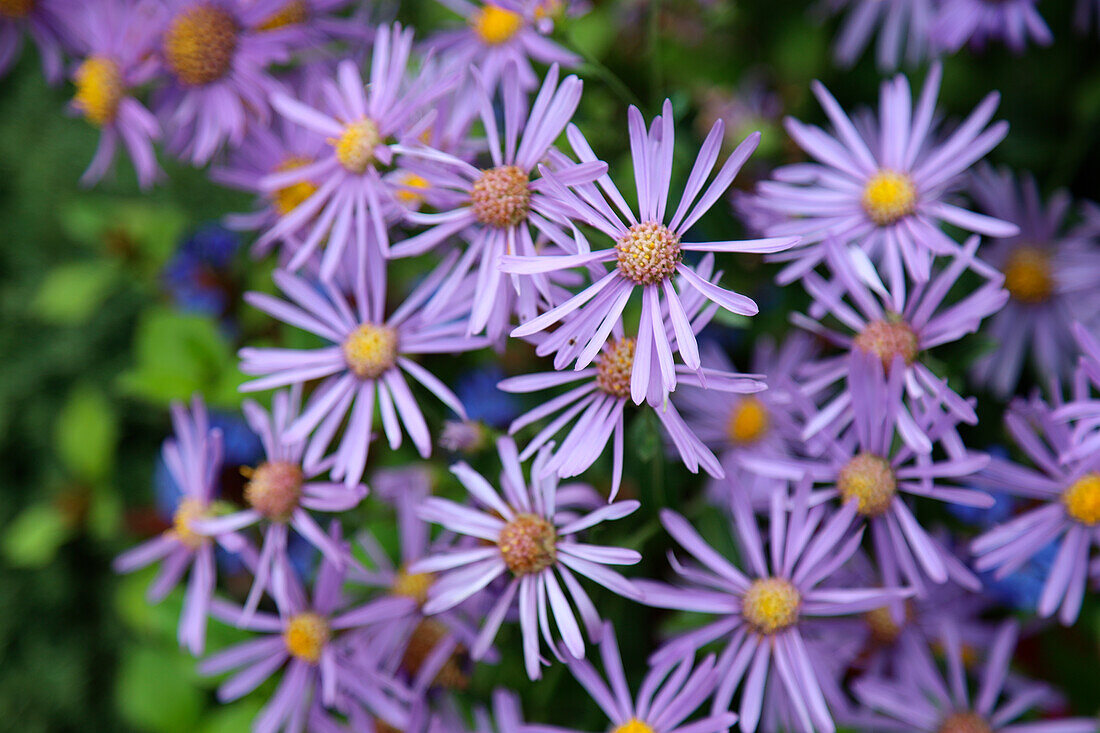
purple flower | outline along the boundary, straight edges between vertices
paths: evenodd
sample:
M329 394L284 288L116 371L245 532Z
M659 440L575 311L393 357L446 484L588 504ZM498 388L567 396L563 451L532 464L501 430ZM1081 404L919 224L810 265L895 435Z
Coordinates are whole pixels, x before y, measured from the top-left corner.
M195 655L202 654L205 642L206 622L216 582L215 542L231 553L246 551L247 542L235 532L223 532L211 537L197 531L194 522L211 516L216 490L215 482L222 468L222 432L210 428L205 406L199 397L194 397L190 412L181 404L172 404L172 415L175 437L166 441L161 452L172 479L182 492L173 520L173 526L158 537L125 552L113 561L114 572L128 573L163 559L162 568L146 594L150 602L159 602L179 583L185 572L190 571L178 632L179 642Z
M719 680L713 654L707 657L693 670L693 655L687 654L675 664L651 668L646 674L636 699L631 698L614 630L610 622L605 622L599 646L607 683L599 674L591 663L584 659L567 659L570 671L606 715L613 731L627 733L719 733L728 729L738 717L730 712L717 712L688 724L682 724L712 693Z
M512 434L545 417L556 415L527 445L521 457L524 461L537 452L572 422L572 426L559 446L550 448L550 457L542 470L563 477L577 476L590 467L614 438L611 500L619 490L624 460L624 412L630 398L633 380L641 371L634 366L641 360L640 338L626 336L620 323L615 322L610 330L614 340L605 343L593 366L577 371L561 371L523 375L503 380L498 387L507 392L536 392L576 382L581 384L529 411L512 422L508 430ZM723 470L717 459L684 421L672 402L651 400L651 407L662 424L685 466L694 473L701 467L713 476L722 477ZM697 372L677 365L682 384L706 388L709 394L729 393L744 394L759 392L765 388L758 375L737 374L700 366ZM706 300L701 291L685 289L681 307L692 334L702 329L714 314L716 307L704 308ZM575 321L584 316L574 315L539 345L538 352L541 356L575 335ZM699 280L709 283L717 280L721 273L712 277L713 255L707 255L697 267ZM666 311L660 311L657 324L666 340L675 340ZM650 381L658 380L657 369L649 370ZM650 392L656 394L660 387L652 386Z
M597 639L601 623L594 605L575 577L573 571L621 595L632 598L638 595L630 581L605 566L635 564L642 558L636 551L577 542L575 534L607 520L619 519L636 511L638 501L623 501L606 505L580 516L557 503L558 480L541 469L547 457L545 450L533 461L531 482L525 480L514 442L504 437L497 442L502 466L499 491L464 462L455 463L451 470L483 509L476 509L434 496L422 502L418 514L423 521L437 523L458 534L487 541L479 546L434 555L414 563L408 570L413 573L444 573L432 586L423 612L433 614L450 609L476 594L497 578L510 573L511 578L494 604L470 653L476 661L484 656L517 597L526 671L532 680L540 677L539 629L550 648L558 653L548 621L551 614L570 656L581 659L586 651L580 627L558 580L559 576L578 610L591 639Z
M1082 458L1100 449L1100 399L1095 398L1088 387L1100 391L1100 340L1080 323L1075 323L1073 327L1075 338L1082 352L1079 361L1074 397L1069 403L1055 411L1056 419L1074 421L1073 447L1060 456L1062 462Z
M418 136L432 119L424 117L414 121L415 116L437 96L446 92L451 83L431 73L420 73L411 84L405 83L414 32L395 23L392 27L379 27L374 45L368 83L365 87L356 64L348 59L339 63L336 80L323 79L318 96L324 104L315 106L280 92L272 95L272 104L279 113L328 143L328 150L312 163L269 175L261 181L261 186L273 192L303 182L318 186L316 190L258 239L257 247L308 231L289 264L290 271L300 269L325 243L320 269L322 279L331 280L350 244L361 250L371 247L385 253L389 250L388 222L401 212L394 200L393 186L383 179L379 167L392 163L394 144Z
M1038 504L1017 517L986 532L973 541L971 548L976 557L975 567L980 570L996 570L995 578L1003 578L1014 572L1051 542L1058 542L1058 551L1045 582L1037 607L1040 616L1049 617L1057 611L1062 624L1070 625L1077 619L1086 588L1091 544L1100 544L1100 453L1093 451L1079 453L1075 451L1077 439L1071 427L1056 417L1055 412L1061 405L1061 397L1056 391L1053 404L1049 404L1036 395L1027 401L1015 400L1005 415L1006 427L1018 447L1037 468L1033 468L1000 458L993 458L988 467L970 481L976 485L1026 498Z
M1100 250L1083 233L1065 231L1070 199L1066 191L1056 192L1044 205L1034 178L1027 174L1018 182L1010 171L983 166L971 178L970 192L984 212L1015 224L1021 229L1018 235L986 244L986 259L1003 273L1010 298L1004 310L990 321L987 334L997 347L974 365L974 377L1003 398L1017 388L1025 357L1030 361L1043 381L1070 377L1076 352L1071 327L1075 319L1096 328L1100 304L1100 290L1095 286L1100 278Z
M407 213L407 221L432 227L391 247L391 257L420 255L458 233L470 244L424 312L427 317L440 313L476 264L478 269L468 333L472 335L486 331L490 339L497 342L507 328L513 311L524 321L537 316L539 303L548 299L550 285L545 276L511 279L516 287L510 287L496 264L502 255L539 256L531 227L570 254L575 244L550 220L557 217L545 194L545 183L530 176L569 122L581 98L582 82L572 74L558 84L558 66L552 66L530 111L515 73L503 80L504 142L501 146L494 109L484 86L478 83L477 94L493 167L484 170L454 156L420 146L397 149L434 165L421 171L432 191L447 191L449 201L436 204L443 211L435 214ZM604 163L592 162L556 171L555 176L571 183L588 183L607 172Z
M903 51L905 64L915 67L929 55L930 31L935 5L931 0L825 0L822 7L831 14L845 13L835 45L835 53L838 63L846 68L852 66L868 46L874 33L878 33L875 55L877 67L882 70L894 70L902 63Z
M157 72L157 63L149 58L158 29L156 16L148 4L123 3L119 0L105 0L99 4L85 6L79 22L73 24L74 42L83 58L70 75L76 88L70 109L101 130L98 147L91 163L80 180L85 185L94 184L104 176L112 164L119 142L126 147L142 188L148 188L161 173L152 145L162 135L157 120L132 93L134 89L150 81Z
M408 374L464 419L464 408L451 390L410 356L435 353L452 354L484 346L484 341L466 336L464 314L469 312L470 302L455 303L453 309L438 321L426 321L417 312L439 284L444 269L425 279L388 318L384 317L385 282L381 261L368 263L360 262L352 298L339 293L333 286L322 283L319 290L305 280L281 271L274 272L274 283L291 299L290 303L262 293L247 293L244 300L281 321L318 335L330 344L317 349L241 348L241 371L261 378L242 384L242 391L257 391L323 379L299 416L285 429L283 441L294 442L310 437L302 459L305 470L315 470L344 420L348 419L331 464L331 476L351 487L360 482L372 436L376 398L384 432L393 450L402 444L402 425L423 458L431 454L431 439L427 424L404 376Z
M255 26L261 31L276 31L294 38L293 46L306 51L312 50L318 45L332 39L339 39L362 42L368 41L373 34L368 20L369 8L357 6L356 0L274 0L266 6L267 15ZM351 18L339 14L350 6L356 11Z
M666 99L661 116L656 117L647 133L640 110L630 107L629 128L640 215L635 216L610 178L604 174L596 183L579 184L558 180L554 172L545 173L550 193L560 214L591 226L615 243L594 253L581 233L574 228L578 254L558 256L505 256L500 260L503 271L529 275L585 266L593 273L594 285L512 331L514 337L528 336L543 331L575 311L579 314L570 324L571 341L558 341L555 368L560 369L575 359L577 371L586 368L596 359L636 289L641 288L642 307L637 335L638 347L629 390L634 403L659 403L677 387L677 373L673 363L674 346L686 366L697 373L700 368L699 349L682 301L694 291L733 313L752 316L759 311L753 300L715 285L682 260L684 251L709 252L775 252L792 246L798 238L788 237L755 240L688 243L681 238L718 201L759 141L759 132L749 136L726 161L700 199L696 201L715 164L723 138L723 122L716 122L701 149L672 218L666 217L674 148L674 131L671 103ZM595 162L595 155L578 129L571 125L567 132L572 148L582 163ZM672 275L681 274L680 293L673 286ZM613 270L606 272L604 264L614 262Z
M1002 41L1013 51L1018 54L1025 50L1029 38L1038 45L1047 46L1053 41L1053 35L1036 8L1038 0L943 0L936 11L931 30L933 42L941 48L953 53L966 44L979 51L990 41Z
M854 242L883 267L895 303L904 300L905 271L918 282L929 279L933 256L956 252L959 246L939 229L944 222L988 236L1013 236L1019 231L1015 225L971 212L947 202L946 194L959 183L961 174L1005 137L1008 127L1003 121L986 128L1000 99L996 92L989 94L968 118L941 141L935 106L942 70L938 63L932 65L914 111L908 81L902 74L882 84L879 117L860 132L823 85L815 81L812 88L835 130L833 135L792 118L786 120L787 130L796 143L818 162L792 164L775 170L774 181L760 183L758 205L788 218L766 230L770 236L803 235L801 246L773 259L792 262L780 273L780 282L790 282L802 276L825 258L824 241L832 235L844 243Z
M763 716L786 719L791 727L809 731L835 731L819 678L821 663L808 651L803 632L812 632L820 617L840 616L869 611L910 593L906 590L874 588L838 588L829 580L855 552L862 538L862 530L849 532L855 512L847 508L826 518L824 506L810 507L805 490L795 495L788 512L786 497L776 493L771 506L770 542L771 562L765 560L764 544L746 496L736 491L732 498L734 524L749 571L739 570L704 540L681 515L664 508L660 520L668 532L701 565L673 565L685 583L676 587L645 580L634 581L648 605L716 615L718 619L669 641L650 660L655 667L675 661L718 638L726 642L715 668L720 680L712 705L713 714L728 710L737 687L743 687L738 719L741 731L754 732ZM766 730L777 727L764 721Z
M540 12L541 3L528 0L497 0L490 2L469 2L465 0L440 0L441 3L465 19L467 24L464 29L439 32L429 40L430 47L445 55L448 64L456 68L477 68L488 91L492 94L510 66L514 66L520 89L531 89L538 85L538 78L531 64L532 60L548 65L559 64L568 67L577 66L582 59L544 37L547 27L538 21L545 16L545 11Z
M1018 625L1012 621L1005 621L1000 627L989 649L981 675L977 682L977 696L971 699L963 655L963 639L958 625L945 619L941 636L948 676L942 673L927 644L914 637L906 638L904 653L900 658L905 668L899 679L862 678L853 684L853 692L865 707L879 712L881 716L867 722L867 729L936 733L1093 733L1098 725L1095 719L1065 719L1035 722L1013 722L1038 705L1057 702L1056 696L1047 686L1015 678L1009 669L1018 636Z
M71 17L78 8L74 0L7 0L0 4L0 77L4 76L14 65L22 50L24 29L28 32L37 45L45 77L53 85L61 80L63 72L63 53L72 43Z

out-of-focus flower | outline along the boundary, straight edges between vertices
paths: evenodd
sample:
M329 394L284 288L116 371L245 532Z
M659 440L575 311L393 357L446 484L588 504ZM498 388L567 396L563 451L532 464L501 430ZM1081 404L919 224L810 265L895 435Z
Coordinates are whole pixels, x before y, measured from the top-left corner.
M782 98L766 81L763 73L751 71L746 73L736 89L727 92L717 88L708 88L701 93L699 103L700 109L695 121L697 134L704 138L716 121L722 120L724 124L725 147L732 151L743 140L755 131L762 131L761 144L756 153L764 156L774 151L779 142L778 125L782 110Z
M63 52L72 45L72 18L78 7L76 0L4 0L0 5L0 77L4 76L16 62L22 50L24 30L31 36L38 48L45 78L53 85L61 81L63 70Z
M1028 40L1045 47L1053 41L1053 35L1037 9L1038 0L943 0L939 5L932 23L931 33L934 44L950 52L958 51L964 44L981 51L988 42L1003 42L1013 51L1018 54L1025 50Z
M931 0L824 0L822 7L830 14L845 13L835 45L835 54L838 62L845 67L851 67L871 43L872 35L878 34L875 52L876 64L880 70L894 70L903 62L912 67L929 56L930 30L936 4Z
M183 310L207 314L217 317L223 316L231 305L231 298L236 297L237 293L231 282L229 269L241 241L237 235L216 225L206 225L201 227L182 244L165 266L162 276L165 288L176 305Z

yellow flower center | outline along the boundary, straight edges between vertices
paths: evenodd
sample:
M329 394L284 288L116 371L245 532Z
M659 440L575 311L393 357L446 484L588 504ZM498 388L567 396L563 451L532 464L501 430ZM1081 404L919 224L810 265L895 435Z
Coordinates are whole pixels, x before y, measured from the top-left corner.
M472 185L471 199L475 216L481 223L499 228L506 228L517 225L528 216L530 200L529 177L522 169L513 165L506 165L482 171L481 177Z
M557 534L553 525L545 519L536 515L524 513L518 515L501 530L498 544L504 561L516 577L539 572L556 562L556 550Z
M793 585L785 579L772 577L754 580L742 600L742 616L759 634L771 634L794 625L798 621L801 602L801 595Z
M306 0L291 0L257 26L258 31L272 30L291 25L303 24L308 18L308 6Z
M565 13L565 4L564 0L543 0L534 7L534 17L537 19L562 17Z
M636 339L632 337L626 337L610 343L610 346L601 353L597 361L597 375L596 380L598 388L606 393L616 397L623 398L629 397L631 376L636 343Z
M208 507L198 499L190 498L184 498L180 502L173 516L173 527L169 531L173 533L178 541L194 550L210 540L207 536L198 533L192 529L191 522L196 519L200 519L206 516Z
M402 657L401 666L410 676L416 676L431 653L449 632L443 624L431 619L423 619L417 624L410 637ZM458 645L455 650L439 670L433 680L434 685L451 689L465 689L469 683L469 678L464 669L467 665L467 651L462 645Z
M911 179L904 174L888 170L880 170L868 180L863 191L862 206L872 221L881 226L889 225L914 212L917 194Z
M35 0L0 0L0 15L12 18L22 18L28 15L34 8L35 4Z
M416 174L409 172L403 172L399 180L398 187L395 193L396 198L402 203L408 206L417 206L424 202L425 196L425 192L430 188L430 184L428 180Z
M902 625L895 621L889 607L883 606L864 613L863 618L868 627L872 640L882 646L890 646L896 641L902 630Z
M611 733L655 733L655 730L648 724L636 718L632 718L616 728Z
M738 400L731 413L727 425L727 434L732 443L742 445L754 443L764 436L769 426L769 417L767 409L761 400L754 396L747 396Z
M471 23L474 30L481 40L488 45L499 45L509 40L519 32L523 24L522 15L493 4L487 4L473 16Z
M170 22L164 36L164 53L167 64L179 81L187 85L204 85L220 79L228 72L237 46L239 30L235 20L226 10L209 3L197 3L177 14Z
M427 598L429 590L436 577L430 573L407 573L403 567L396 574L392 588L392 594L399 596L413 598L418 604L423 605Z
M1075 482L1063 493L1062 498L1067 514L1076 521L1090 526L1100 523L1100 473L1092 472L1083 476Z
M347 124L343 133L339 138L331 138L327 141L335 148L338 161L345 170L357 174L363 174L375 160L374 153L375 149L382 141L377 125L374 121L365 118L357 122Z
M631 225L625 235L616 244L618 270L629 279L640 285L650 285L664 281L673 274L682 257L679 236L662 224L655 222L644 222Z
M854 338L853 345L864 352L880 357L885 369L889 369L896 355L901 355L906 365L912 364L919 351L919 340L913 329L905 321L892 319L884 321L879 320L868 323L861 332Z
M1027 304L1035 304L1044 302L1050 298L1054 288L1049 255L1036 247L1022 246L1015 249L1010 255L1003 269L1005 280L1005 287L1014 300Z
M283 216L287 215L316 192L318 185L310 181L303 180L276 190L272 195L273 203L277 212ZM284 172L303 167L314 162L306 157L292 156L276 167L275 172Z
M295 657L304 661L315 664L320 660L322 650L331 637L331 630L326 620L316 613L312 612L304 612L291 617L283 633L283 638L288 652Z
M986 720L976 713L967 711L954 713L947 717L938 729L936 733L992 733L992 728Z
M100 127L114 120L120 102L124 93L123 79L117 64L107 57L93 56L82 62L75 72L75 86L74 105L90 123Z
M840 470L837 480L837 490L845 502L855 499L858 503L857 510L862 515L872 517L881 515L888 509L896 493L897 485L895 475L889 463L881 457L868 453L860 453L854 457Z
M298 505L304 476L299 466L285 461L264 462L250 473L250 479L244 489L244 498L250 505L268 519L276 521L286 521Z
M386 326L366 323L361 325L347 337L343 345L343 350L346 362L350 370L362 379L374 379L393 366L397 356L398 337L394 329Z

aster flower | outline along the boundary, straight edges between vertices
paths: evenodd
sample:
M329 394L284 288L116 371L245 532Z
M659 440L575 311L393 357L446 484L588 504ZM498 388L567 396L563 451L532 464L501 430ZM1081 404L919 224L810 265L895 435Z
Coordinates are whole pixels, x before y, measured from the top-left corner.
M505 379L497 385L503 391L520 393L537 392L576 382L581 384L516 418L508 428L511 435L543 418L555 416L527 445L522 455L523 461L533 455L573 422L566 436L558 447L551 447L551 456L542 469L562 477L575 476L590 468L613 438L613 463L611 500L616 496L621 480L624 458L624 412L630 398L633 379L641 371L634 366L641 360L640 338L626 336L620 323L615 323L611 329L612 340L604 345L593 366L577 371L564 371L530 374ZM687 468L694 473L701 467L713 476L724 476L722 466L708 448L683 420L674 404L667 402L650 405ZM766 387L757 375L732 373L702 366L696 371L676 366L682 384L707 388L708 393L752 394ZM682 316L688 321L691 334L702 329L714 314L716 306L705 307L706 301L700 290L685 290ZM538 354L543 355L574 336L578 315L574 315L538 346ZM713 256L708 254L697 267L699 280L710 285L722 274L712 276ZM676 337L669 325L667 300L662 311L659 305L658 324L665 339L671 343ZM644 360L650 363L658 358L651 339L649 356ZM659 379L655 369L648 374L651 381ZM660 388L653 386L650 394L656 394Z
M1049 404L1036 395L1027 401L1015 400L1005 415L1005 425L1017 446L1035 467L995 457L986 469L970 480L976 485L1029 499L1036 505L1016 517L980 535L971 545L978 570L995 570L995 577L1003 579L1052 542L1057 543L1058 551L1044 584L1037 608L1039 616L1048 617L1057 612L1060 622L1069 626L1077 619L1086 588L1091 545L1100 543L1100 452L1076 452L1077 439L1072 428L1054 415L1063 402L1056 389L1053 403Z
M927 645L914 638L907 639L901 660L907 669L899 680L885 680L872 677L858 680L853 684L853 692L865 706L882 714L873 724L873 729L942 733L1093 733L1097 727L1097 720L1084 718L1018 722L1019 718L1038 705L1049 705L1058 698L1047 686L1016 678L1009 670L1019 632L1016 622L1006 621L1001 625L989 649L977 686L977 695L971 699L963 655L963 639L959 626L945 619L941 636L947 668L945 677Z
M84 57L71 75L76 88L70 109L101 130L98 147L91 163L80 180L85 185L93 184L102 178L110 167L120 142L126 147L142 188L148 188L161 173L152 146L161 136L158 121L133 94L133 90L150 81L157 72L157 64L149 58L157 28L155 15L149 5L105 1L85 8L80 22L73 24L74 43Z
M215 543L232 553L244 552L247 544L243 537L231 530L212 537L199 533L194 525L195 521L212 515L216 489L215 482L222 468L223 449L221 430L210 428L205 406L200 398L194 397L190 412L181 404L173 404L171 412L175 436L164 443L162 455L172 479L182 492L174 513L172 528L153 539L121 554L112 562L115 572L128 573L161 560L163 564L147 595L150 602L159 602L178 584L190 567L190 573L178 630L179 643L195 655L201 654L205 645L206 624L216 581Z
M428 317L444 308L453 292L476 264L478 272L468 333L486 332L494 342L502 335L514 310L523 321L536 317L538 301L549 297L546 276L531 279L512 277L515 289L509 287L496 264L503 254L539 256L531 227L570 253L575 245L549 219L557 218L544 192L544 182L530 177L574 114L581 97L582 82L573 74L558 83L558 66L552 66L530 110L516 74L509 74L502 82L504 117L503 146L497 129L496 114L484 86L479 83L480 118L485 129L493 167L482 170L456 157L421 147L399 148L399 152L423 157L436 166L422 170L431 191L448 191L450 200L438 214L407 213L407 221L432 227L393 246L390 256L401 257L421 254L459 233L470 245L425 311ZM606 172L606 164L593 162L582 165L569 165L555 174L571 182L588 183Z
M853 362L875 356L886 370L901 369L908 396L892 409L900 435L912 449L926 453L931 450L931 442L913 418L921 403L943 405L953 417L971 424L978 422L973 406L956 393L919 358L923 351L954 341L978 329L983 319L1001 309L1010 296L1001 286L1002 276L974 258L980 240L972 236L944 269L925 282L917 283L901 305L895 305L869 264L831 239L824 246L826 259L835 279L829 282L814 272L807 273L803 281L807 291L815 300L814 306L833 315L854 336L836 331L800 313L791 318L799 326L846 350L846 354L822 359L803 369L803 391L819 400L825 394L830 401L806 423L802 436L808 440L827 427L835 434L852 422L853 391L859 389ZM971 268L978 270L986 281L956 302L944 307L944 301L961 276ZM830 386L840 383L840 391L829 392Z
M1100 390L1100 340L1088 329L1080 323L1075 323L1073 327L1075 339L1081 350L1073 398L1069 403L1055 411L1055 417L1061 420L1072 421L1074 426L1073 447L1060 457L1063 462L1083 457L1100 449L1100 400L1093 397L1092 390Z
M710 655L693 669L693 655L687 654L673 666L652 667L646 674L636 700L631 698L614 630L610 622L605 622L599 644L606 682L587 659L567 659L570 671L606 715L612 731L627 733L718 733L729 729L738 717L730 712L717 712L687 724L683 723L710 695L719 681L714 655Z
M351 298L324 283L318 291L307 281L279 270L273 275L276 286L290 299L290 303L262 293L246 293L245 301L284 322L320 336L330 344L319 349L241 348L241 372L260 377L241 386L242 391L257 391L323 379L308 400L303 411L283 432L283 441L296 442L311 435L302 459L307 470L315 469L345 419L349 418L332 460L331 476L351 487L360 482L372 436L376 399L386 437L393 450L402 444L402 425L423 458L431 454L431 439L426 422L404 376L408 374L463 419L465 409L451 390L410 356L435 353L452 354L481 347L485 342L465 336L464 314L469 312L470 301L456 302L452 311L436 322L426 321L416 312L438 286L442 270L425 279L389 317L384 316L385 284L382 264L361 262Z
M364 41L369 39L373 30L368 20L369 8L358 7L354 0L276 0L267 6L267 14L257 25L257 30L292 34L295 46L304 50L309 50L330 39L338 39ZM339 13L350 7L356 10L352 17L345 17Z
M930 29L936 6L928 0L826 0L822 7L831 14L845 13L835 45L835 55L839 64L845 67L851 67L870 44L873 35L878 34L875 52L876 65L882 70L895 70L903 61L910 66L918 64L929 55Z
M990 41L1002 41L1014 52L1018 54L1024 51L1029 40L1041 46L1048 46L1053 40L1053 35L1037 9L1038 0L945 0L939 5L932 23L931 33L934 44L952 53L967 45L980 50Z
M775 252L793 246L798 238L784 237L754 240L688 243L681 238L717 202L759 142L758 132L748 137L726 161L697 201L718 157L723 137L723 122L716 122L701 148L675 212L665 225L674 147L674 132L671 103L667 101L647 132L640 110L631 106L628 117L640 216L635 216L610 178L604 175L595 183L580 184L558 180L555 172L544 173L548 191L561 215L590 225L615 243L593 252L585 238L574 228L578 253L559 256L506 256L501 259L501 270L526 276L583 266L591 268L595 282L585 290L512 331L512 336L523 337L543 331L577 310L578 315L570 324L571 341L559 341L555 363L556 370L575 360L577 370L583 370L596 359L636 288L641 290L642 307L638 330L639 356L632 371L630 394L637 405L647 398L656 404L677 387L677 372L673 363L673 348L679 352L684 365L697 373L701 367L696 340L682 301L692 290L731 312L748 316L759 311L750 298L721 288L698 274L697 269L683 262L683 252ZM577 127L569 126L569 143L582 163L594 162L596 157ZM672 275L680 273L680 293L673 286ZM604 274L602 264L614 262L614 268Z
M72 42L71 16L77 7L73 0L6 0L0 4L0 77L4 76L12 67L20 55L23 45L23 32L27 32L36 43L41 58L44 76L52 84L60 82L63 72L63 54Z
M973 377L1003 398L1016 389L1025 359L1031 362L1042 381L1071 376L1076 350L1070 328L1075 320L1095 328L1100 310L1100 291L1096 287L1100 273L1100 251L1081 233L1067 231L1066 220L1070 205L1069 193L1059 190L1044 203L1034 178L1028 174L1018 180L1008 169L979 168L971 179L970 192L984 212L1015 224L1021 229L1017 236L991 241L982 253L987 261L1003 273L1010 298L1004 310L990 321L986 334L997 347L974 365Z
M450 609L474 595L498 577L512 575L490 611L470 653L473 660L483 658L510 609L518 602L525 666L530 679L540 678L539 629L545 642L558 654L548 621L552 616L570 657L583 658L585 649L582 633L559 581L559 576L578 610L592 640L600 632L598 611L573 574L577 573L625 597L637 596L632 583L606 566L635 564L642 558L636 551L577 542L574 534L607 521L633 514L640 504L636 501L618 501L580 516L562 511L557 502L558 479L541 470L548 454L541 452L532 464L530 481L525 480L514 441L501 437L497 445L502 465L499 491L463 461L452 466L452 472L483 509L467 507L443 498L431 497L422 502L418 514L423 521L437 523L458 534L486 541L483 545L430 556L412 564L409 573L443 573L431 587L423 612L433 614Z
M934 114L942 71L938 62L931 67L914 110L908 81L902 74L882 84L879 118L862 134L824 86L814 81L813 90L834 128L834 135L789 117L785 124L790 135L816 162L788 165L775 170L774 180L760 183L758 205L783 215L788 219L765 230L771 236L802 235L801 246L773 259L791 262L778 277L783 284L800 277L824 259L824 241L829 237L856 244L881 266L896 304L904 300L905 272L918 282L930 278L932 256L954 253L959 246L940 230L942 222L992 237L1014 236L1019 230L1015 225L968 211L946 201L946 194L959 184L961 175L1005 137L1008 127L1004 121L987 127L1000 98L996 92L989 94L967 118L944 138Z
M849 532L855 512L850 506L826 518L823 506L810 507L806 490L800 488L787 511L785 497L777 494L770 504L770 563L765 560L764 545L747 497L736 491L732 497L734 525L749 570L743 572L710 546L681 515L665 508L660 512L661 524L700 565L673 565L686 583L676 586L645 580L634 581L647 605L715 615L719 618L669 641L650 659L655 667L677 660L714 640L724 639L726 644L714 667L720 679L711 708L714 715L727 710L738 687L742 687L739 715L740 730L753 733L764 718L786 720L784 727L812 731L835 731L819 678L822 663L809 653L804 635L813 631L818 618L855 614L878 608L891 599L907 596L909 591L878 588L838 588L828 581L858 548L863 531ZM767 730L778 727L765 721Z
M168 133L168 149L194 165L204 165L224 144L239 145L251 120L266 121L270 115L268 98L279 86L268 72L269 65L289 61L289 50L284 38L258 32L257 25L270 14L280 0L167 0L165 24L159 52L170 83L154 96L154 106Z
M387 689L377 676L364 674L362 659L347 655L343 647L354 632L408 613L414 602L409 599L385 597L349 608L342 590L345 570L324 557L309 598L292 569L284 567L280 574L287 580L281 591L274 594L279 613L248 612L224 601L215 601L210 611L221 621L256 632L261 636L210 655L198 665L202 675L218 675L234 669L240 670L218 687L218 700L228 703L249 693L278 671L283 670L278 686L253 723L253 731L300 730L314 700L319 698L326 707L335 705L339 691L353 693L379 717L398 727L406 721L392 684ZM335 522L330 532L330 541L348 551Z
M494 0L482 3L463 0L440 0L441 3L465 19L467 26L460 30L443 31L432 36L429 42L430 47L446 56L448 62L458 68L478 68L487 89L492 93L513 64L520 89L532 89L539 83L531 61L547 65L558 64L571 68L580 64L581 58L544 37L550 29L540 20L546 16L542 3L529 0Z
M895 440L908 421L898 421L904 382L897 355L887 376L878 358L867 356L851 361L852 407L852 428L839 437L823 440L821 456L808 458L772 456L750 456L742 460L750 470L796 482L806 480L828 486L813 493L813 503L838 499L845 511L853 511L871 526L875 559L884 578L897 571L921 595L926 578L938 584L951 580L975 591L980 588L979 580L916 520L903 494L982 508L993 506L993 498L983 491L944 484L945 480L973 479L973 475L990 461L988 456L967 450L955 430L956 420L938 409L918 410L913 416L913 428L921 431L931 445L941 444L947 454L945 458L916 452L907 442Z
M414 123L415 114L450 87L450 81L433 73L420 73L411 84L405 84L414 33L396 24L378 29L372 55L369 82L366 88L355 63L347 59L338 65L336 80L323 80L319 95L325 104L319 108L281 92L272 95L272 104L279 113L327 142L329 149L314 162L266 176L260 185L273 192L303 182L323 181L309 197L279 220L257 242L258 247L304 230L308 231L287 268L296 271L325 244L320 271L323 279L331 280L345 251L352 245L361 250L371 247L388 252L388 220L398 213L391 186L383 178L379 167L392 164L394 143L418 136L431 120L425 117Z

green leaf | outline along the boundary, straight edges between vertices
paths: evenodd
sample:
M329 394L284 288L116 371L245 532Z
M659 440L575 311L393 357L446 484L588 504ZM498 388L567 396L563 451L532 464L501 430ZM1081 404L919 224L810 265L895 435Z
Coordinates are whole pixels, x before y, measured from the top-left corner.
M118 709L124 718L136 728L161 733L193 733L202 713L204 693L192 684L192 662L175 650L144 647L133 647L124 654L116 681L115 692Z
M55 442L59 457L66 467L74 476L91 481L103 478L112 470L118 431L117 418L113 406L100 389L89 385L81 385L72 390L58 417L55 427Z
M94 249L116 256L139 261L148 272L158 271L175 250L187 224L187 216L174 205L139 200L81 199L61 211L61 225L70 237Z
M4 529L0 549L10 565L18 567L41 567L51 563L58 549L71 537L72 528L58 508L48 501L32 505L25 509Z
M31 312L46 321L57 324L75 324L85 322L94 313L109 294L117 278L117 271L113 262L102 260L93 260L67 264L52 269L46 276L32 300L30 306Z

